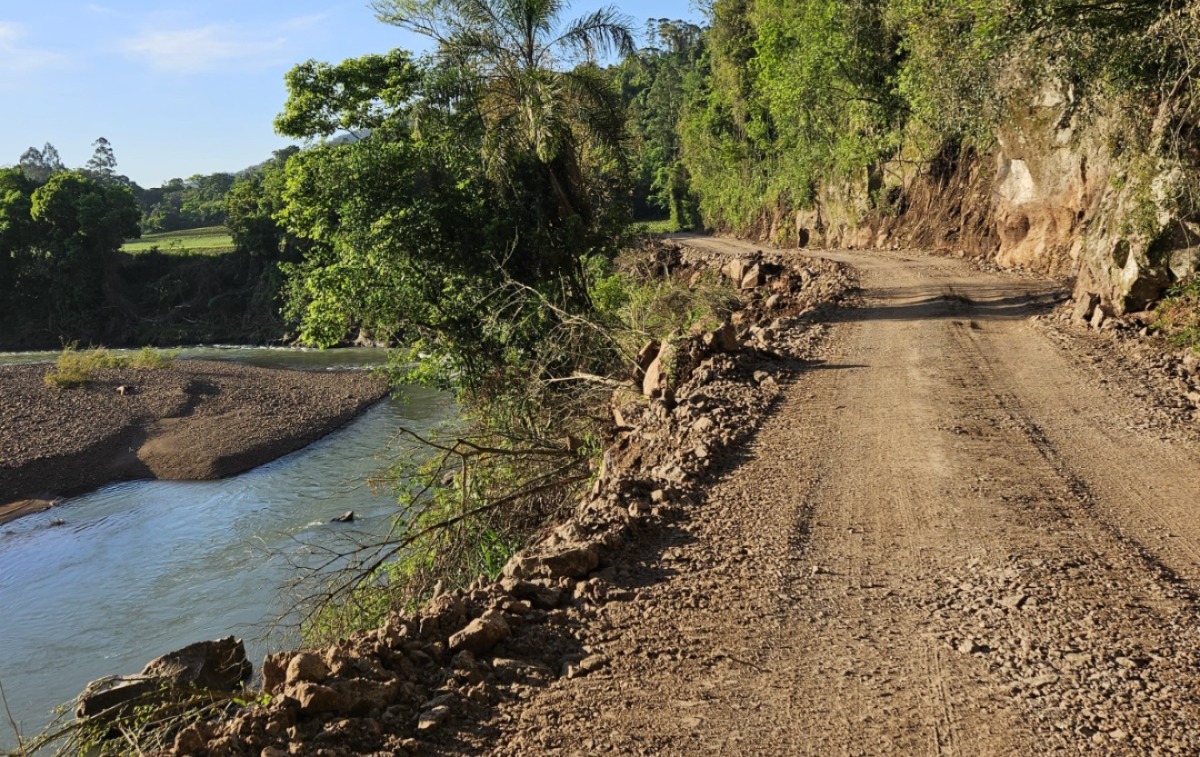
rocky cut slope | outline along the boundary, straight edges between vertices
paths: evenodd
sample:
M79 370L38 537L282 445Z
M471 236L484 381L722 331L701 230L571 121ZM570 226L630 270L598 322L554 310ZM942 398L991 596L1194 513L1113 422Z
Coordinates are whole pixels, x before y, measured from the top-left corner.
M417 614L393 614L381 628L346 639L329 648L270 655L262 666L262 692L268 702L219 720L191 725L174 734L172 755L414 754L426 743L469 739L491 707L502 701L519 699L561 677L582 677L607 665L607 657L593 652L596 635L605 633L604 605L633 598L621 585L639 541L673 526L696 501L712 473L733 461L776 400L782 379L803 367L826 330L818 316L854 287L847 269L832 262L792 259L758 253L737 259L674 248L668 257L675 276L689 276L704 268L720 266L742 292L747 306L720 328L646 350L642 397L615 397L615 441L606 453L596 485L570 518L506 564L501 578L438 596Z
M1151 149L1132 149L1122 143L1122 130L1128 128L1123 103L1108 103L1099 110L1085 109L1070 84L1050 78L1035 87L1011 85L1021 98L1010 102L989 154L947 146L942 153L926 161L897 160L882 166L863 182L831 184L821 188L816 208L774 218L763 234L800 240L803 245L864 249L927 248L988 261L1007 269L1022 269L1057 277L1075 277L1077 299L1094 299L1107 316L1143 311L1154 303L1174 284L1196 274L1200 266L1200 208L1196 207L1198 179L1195 166L1163 149L1173 122L1161 114L1154 124Z

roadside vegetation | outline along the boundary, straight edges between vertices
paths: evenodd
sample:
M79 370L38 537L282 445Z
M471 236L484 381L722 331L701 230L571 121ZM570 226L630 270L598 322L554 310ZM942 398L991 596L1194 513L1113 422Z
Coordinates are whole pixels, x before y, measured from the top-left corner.
M1158 319L1154 325L1156 330L1164 336L1169 344L1177 348L1190 349L1200 355L1200 275L1179 284L1159 306L1157 310Z

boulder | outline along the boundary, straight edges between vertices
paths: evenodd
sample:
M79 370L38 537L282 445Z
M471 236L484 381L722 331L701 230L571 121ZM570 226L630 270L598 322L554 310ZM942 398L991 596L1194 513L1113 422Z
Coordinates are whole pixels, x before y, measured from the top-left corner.
M285 680L287 686L302 682L322 682L329 676L329 669L324 660L317 654L305 651L295 655L287 665Z
M739 289L751 289L759 287L763 282L763 273L761 265L755 264L746 271L739 284Z
M253 668L247 657L243 641L230 636L219 640L199 642L157 658L146 665L142 672L142 676L164 679L174 685L216 690L235 690L251 675Z
M79 720L96 719L106 722L117 718L129 707L155 700L162 695L166 682L159 678L146 676L112 676L91 682L78 698L75 713Z
M731 323L726 323L713 332L713 339L714 347L719 350L725 352L736 352L739 346L736 327Z
M1093 312L1090 322L1091 327L1098 330L1102 327L1105 321L1106 317L1104 310L1100 307L1096 307Z
M525 579L537 577L558 578L563 577L576 578L585 576L599 566L599 548L594 544L585 544L568 546L558 551L542 555L519 555L510 560L503 570L505 576L516 579Z
M466 626L463 630L451 636L449 640L449 645L452 651L467 651L475 655L485 654L510 635L511 630L502 613L495 610L489 610Z
M641 349L638 353L635 359L638 369L644 374L659 353L661 346L659 342L655 340L649 340Z
M646 370L643 380L643 394L652 399L666 396L669 389L669 379L668 372L671 366L675 353L675 349L672 345L668 344L663 346L658 354Z
M274 695L282 691L286 681L286 676L291 656L287 651L278 653L269 654L265 657L262 665L263 691L269 694Z
M311 682L304 681L288 687L285 691L285 695L298 703L300 711L307 714L341 712L346 709L347 703L342 693L329 686Z
M740 259L736 259L726 264L721 270L736 286L740 284L744 278L749 267L748 261Z
M1088 323L1094 312L1099 304L1100 300L1099 296L1093 293L1077 293L1076 297L1076 301L1073 313L1073 318L1077 323L1084 324Z

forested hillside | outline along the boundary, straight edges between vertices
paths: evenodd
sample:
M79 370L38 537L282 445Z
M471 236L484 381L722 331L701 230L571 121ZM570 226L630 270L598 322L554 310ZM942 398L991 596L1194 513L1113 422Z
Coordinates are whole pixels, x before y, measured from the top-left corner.
M1197 173L1197 5L1179 0L1115 0L1111 2L974 0L715 0L706 34L689 41L688 65L676 76L683 84L676 159L659 167L664 175L683 176L706 226L785 242L867 245L917 244L997 258L1002 263L1080 277L1081 291L1101 296L1104 307L1117 312L1142 309L1195 269Z

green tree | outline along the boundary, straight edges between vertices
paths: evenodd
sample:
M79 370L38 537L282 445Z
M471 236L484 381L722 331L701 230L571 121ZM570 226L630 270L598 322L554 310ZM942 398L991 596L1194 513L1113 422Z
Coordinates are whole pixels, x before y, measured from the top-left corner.
M703 54L703 29L694 24L666 19L654 19L647 23L651 46L623 59L616 72L628 111L628 126L635 156L633 198L635 215L646 217L668 212L676 228L690 228L699 224L686 167L681 163L679 125L683 110L685 88L690 80L698 75L700 58Z
M298 251L297 239L286 232L280 221L280 215L284 207L284 193L286 186L286 167L288 160L299 150L281 150L269 161L235 182L223 199L226 223L238 248L254 256L272 260L293 258Z
M373 5L382 20L436 41L439 59L450 66L484 126L483 158L491 176L510 182L531 166L542 175L558 204L559 221L579 214L587 224L593 220L581 161L584 150L597 149L624 159L622 107L607 78L595 64L597 56L614 52L629 55L634 47L628 20L611 8L604 8L565 24L560 17L566 6L562 0L377 0ZM580 61L580 66L555 68L561 61Z
M31 199L31 218L36 224L34 245L41 253L49 284L49 294L61 326L84 318L103 302L103 287L111 258L126 239L140 236L140 211L131 191L126 187L104 185L80 173L64 172L53 175L48 182L33 192Z
M0 293L0 312L11 302L7 295L16 290L28 264L34 239L34 226L31 214L33 193L37 185L24 171L24 167L18 168L0 169Z
M116 169L117 163L111 143L105 137L100 137L93 143L94 153L83 169L84 173L96 181L103 184L113 184L117 178Z
M41 150L34 147L28 148L21 156L18 164L28 178L37 183L43 183L55 173L65 170L58 151L52 144L47 142Z

